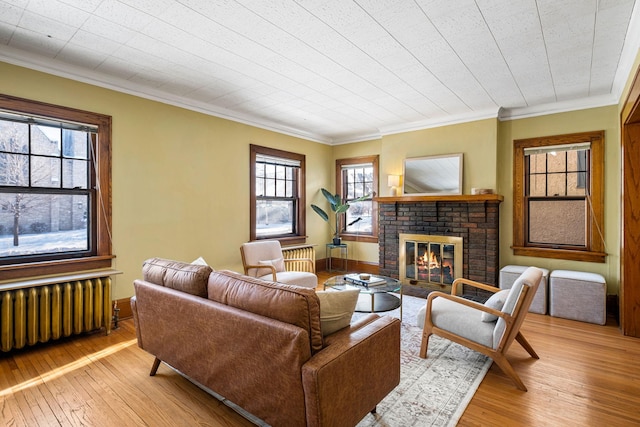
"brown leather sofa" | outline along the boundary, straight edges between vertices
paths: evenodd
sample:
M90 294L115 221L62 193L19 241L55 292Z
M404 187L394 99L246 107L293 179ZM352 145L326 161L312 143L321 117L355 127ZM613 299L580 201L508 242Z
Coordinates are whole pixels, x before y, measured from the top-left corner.
M322 337L319 300L313 289L264 281L228 271L214 271L209 267L153 258L143 264L143 280L134 280L135 295L131 301L139 346L156 357L151 372L154 376L161 361L171 366L192 380L220 395L272 426L354 426L400 383L400 320L390 317L371 314L332 334Z

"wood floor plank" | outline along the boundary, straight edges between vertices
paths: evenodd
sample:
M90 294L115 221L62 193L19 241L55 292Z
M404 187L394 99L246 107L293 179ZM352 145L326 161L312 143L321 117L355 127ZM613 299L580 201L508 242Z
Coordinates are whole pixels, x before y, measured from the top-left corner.
M44 395L50 396L47 401L51 410L56 416L60 425L79 425L78 416L81 412L81 409L86 401L86 395L79 393L78 383L68 369L66 364L57 364L50 358L45 355L43 359L46 364L43 364L43 371L41 374L43 381L43 385L39 387Z
M251 426L251 422L162 363L155 377L149 377L153 356L138 348L132 319L120 321L120 327L107 336L103 333L94 333L40 345L33 348L0 355L0 415L4 426L60 425L65 426L98 425L136 426L140 425L167 426ZM508 352L508 358L528 388L528 392L520 392L510 379L495 365L490 369L460 420L459 426L496 426L515 425L538 426L619 426L640 425L640 375L637 364L640 359L640 339L622 336L618 326L610 319L605 326L591 324L530 313L523 326L523 334L540 356L539 360L533 359L515 342ZM323 282L330 274L320 272L319 283Z
M28 422L23 413L20 409L17 400L13 395L8 397L4 397L0 399L0 412L1 418L3 425L8 426L25 426L29 425Z
M33 396L32 387L29 387L14 394L19 409L23 415L27 423L26 425L36 426L43 425L42 413L39 406L35 404ZM16 384L22 384L30 380L24 376L20 367L23 363L20 363L18 369L12 370L12 378Z
M48 425L62 425L70 422L57 397L53 392L50 381L43 380L52 374L51 373L56 371L56 366L51 366L51 360L44 349L41 349L33 353L32 362L41 379L46 386L39 387L42 394L43 401L40 405L46 405L52 415L52 417ZM65 392L62 394L66 397L73 394ZM60 379L63 381L64 377Z
M529 314L523 326L523 333L540 356L540 360L526 359L526 353L515 344L508 352L509 358L529 390L525 393L509 389L508 379L495 365L491 368L459 422L461 426L514 424L520 419L523 425L547 426L568 425L595 426L624 426L640 424L640 414L636 409L640 403L640 375L632 369L640 358L640 340L622 336L615 322L603 326L533 314Z

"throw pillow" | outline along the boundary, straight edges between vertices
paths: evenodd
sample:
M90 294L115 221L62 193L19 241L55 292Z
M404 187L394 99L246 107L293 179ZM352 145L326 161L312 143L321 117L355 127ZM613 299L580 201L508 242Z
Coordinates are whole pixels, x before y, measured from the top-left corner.
M341 291L317 291L316 293L320 301L320 318L321 328L323 336L329 335L337 331L350 325L352 316L361 290L355 289L349 289Z
M270 265L276 268L276 272L280 272L285 271L285 267L284 258L281 257L273 260L269 260L259 261L259 265ZM271 273L271 269L259 269L257 276L260 277Z
M206 266L209 264L202 258L204 257L200 257L195 260L191 262L191 264L198 265L202 265Z
M502 310L503 307L510 290L506 289L495 293L484 303L485 306L494 309L498 310ZM486 312L482 312L481 320L484 322L492 322L497 320L498 316Z

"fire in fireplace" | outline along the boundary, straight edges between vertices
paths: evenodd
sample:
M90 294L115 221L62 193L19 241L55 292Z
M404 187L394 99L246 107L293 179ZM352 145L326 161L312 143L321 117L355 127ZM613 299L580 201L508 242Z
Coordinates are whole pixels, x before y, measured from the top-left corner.
M440 290L450 290L452 284L455 279L462 276L462 237L413 234L400 234L399 261L399 279L403 284L414 285L426 288Z

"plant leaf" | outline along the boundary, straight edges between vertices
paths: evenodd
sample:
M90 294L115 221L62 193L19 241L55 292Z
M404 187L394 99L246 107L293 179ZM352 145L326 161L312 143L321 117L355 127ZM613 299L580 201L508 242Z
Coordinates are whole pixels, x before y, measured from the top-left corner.
M339 195L337 194L333 194L327 190L323 188L321 190L322 193L329 203L331 207L332 211L336 212L336 207L341 205L341 199Z
M321 188L321 191L323 195L330 204L335 204L335 198L333 194L326 189L325 188Z
M312 204L311 205L312 209L325 221L329 222L329 218L327 213L321 208L316 205Z

